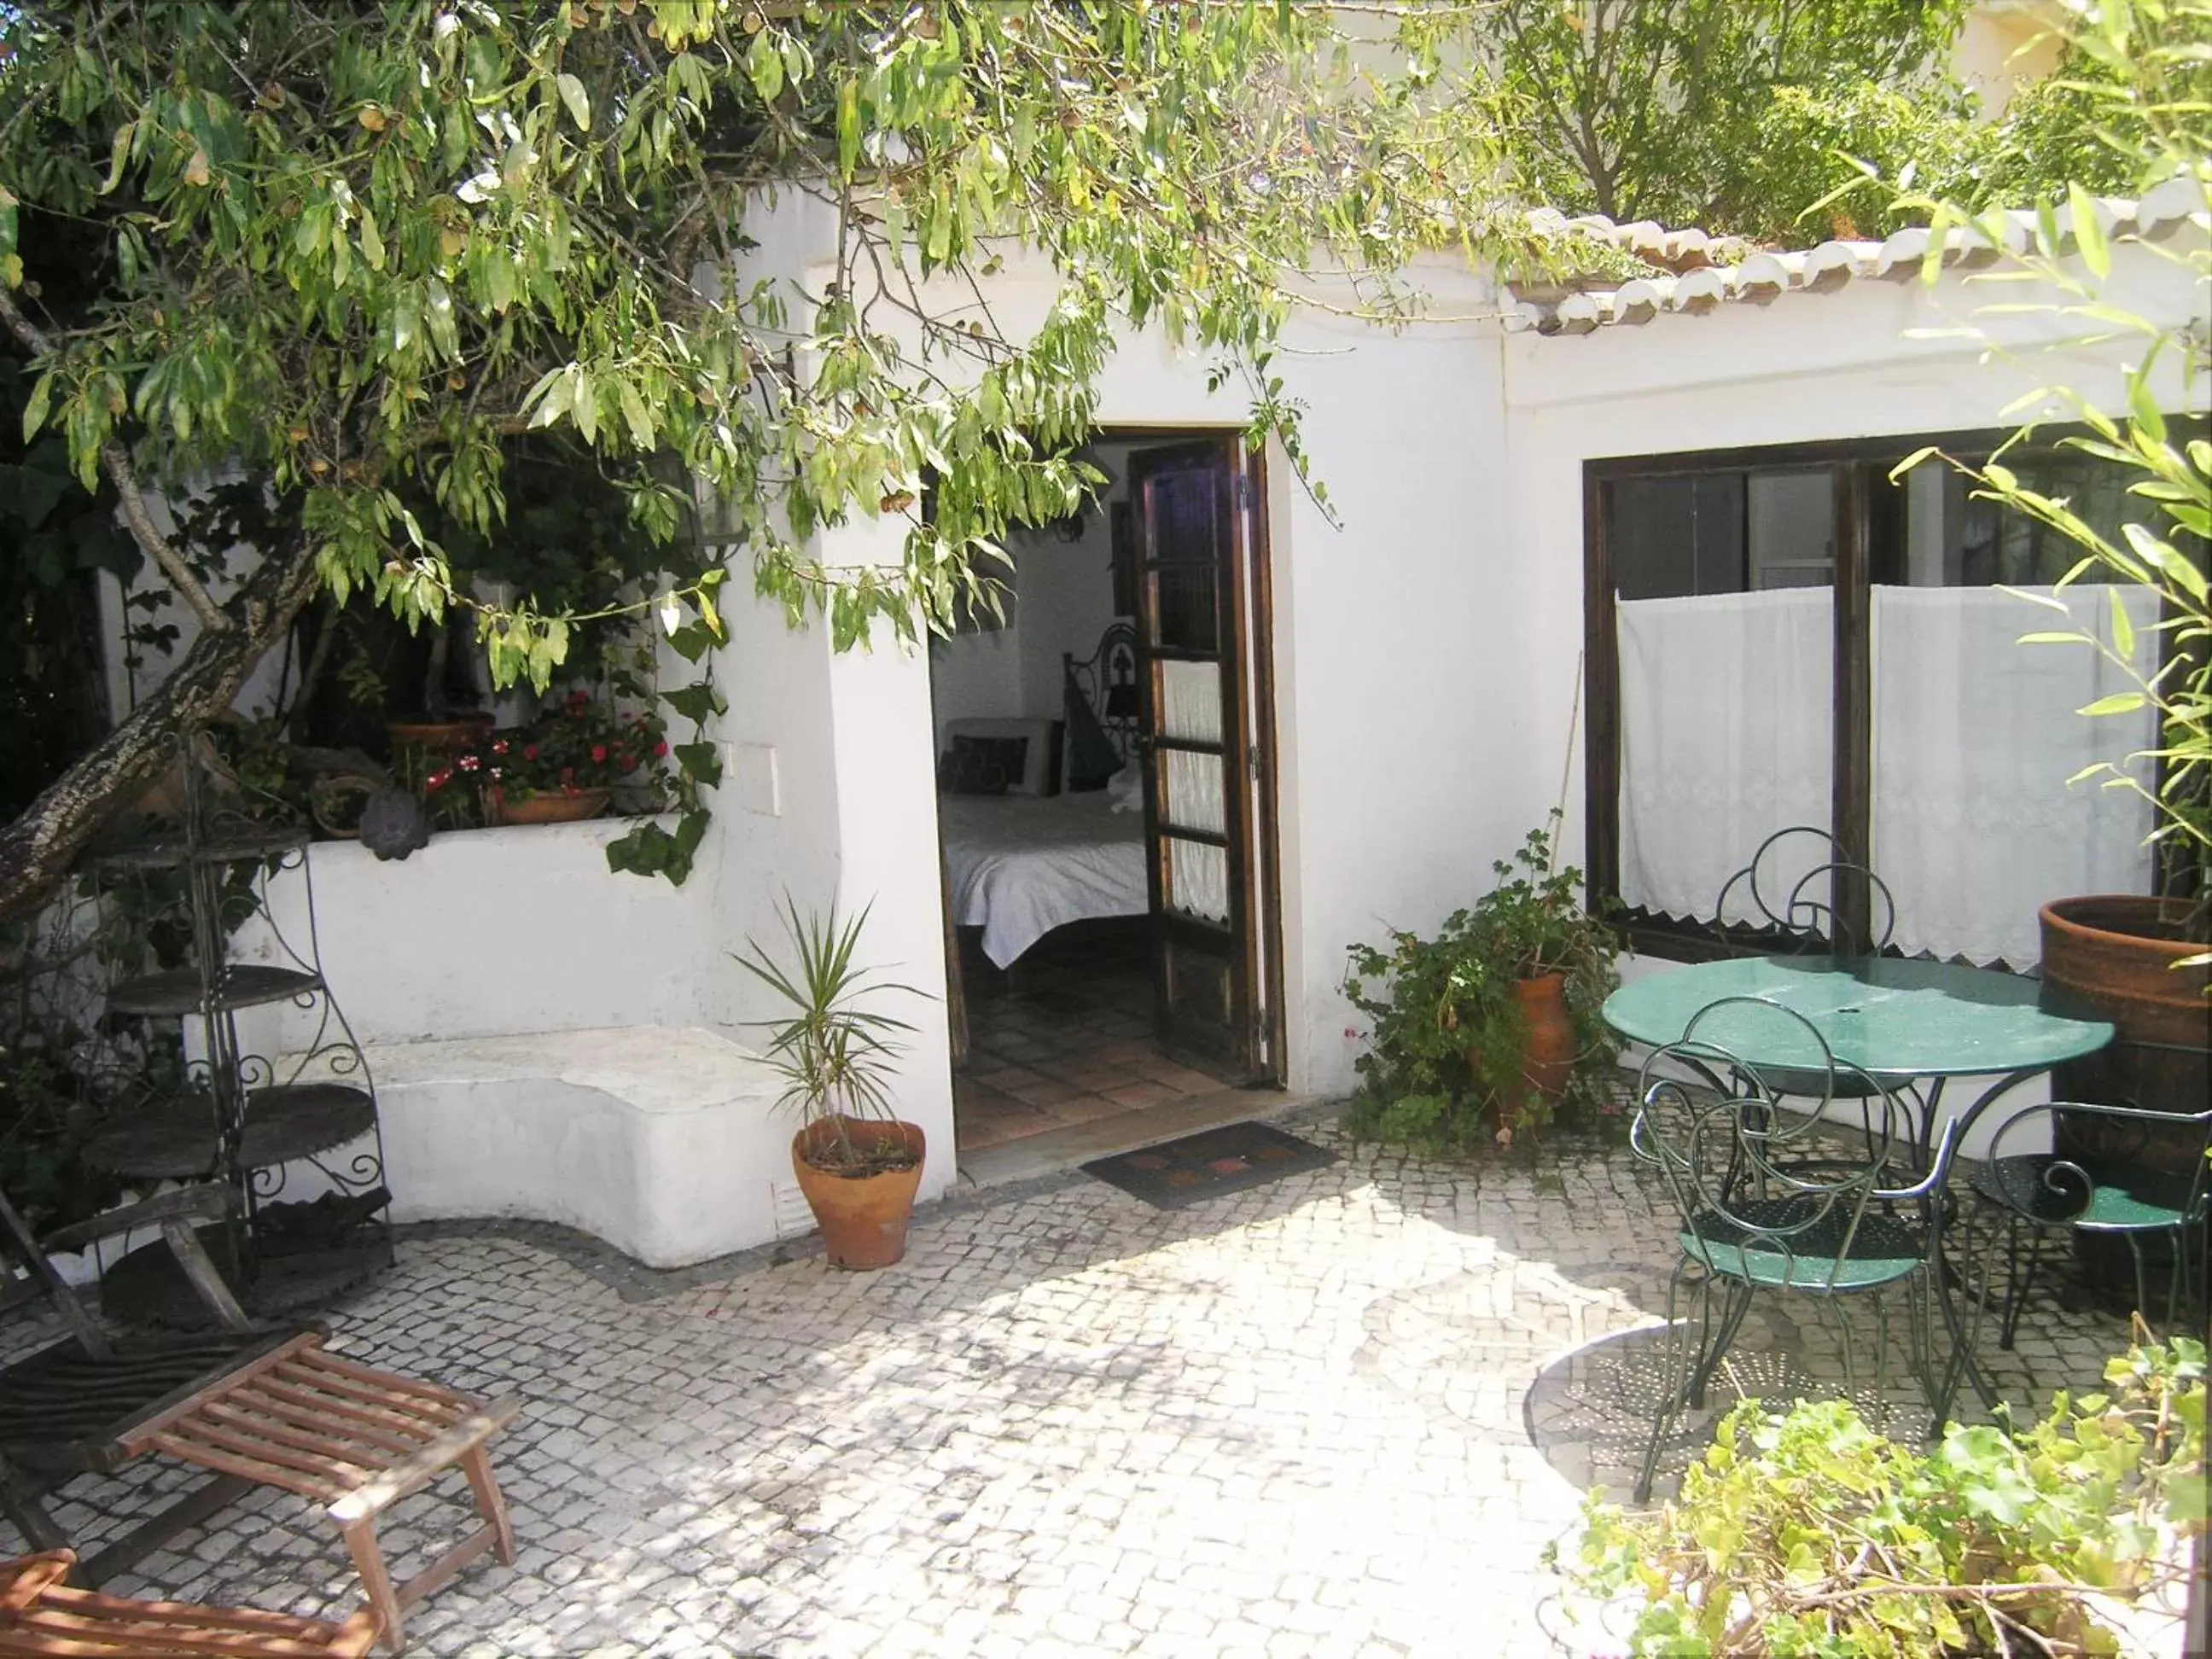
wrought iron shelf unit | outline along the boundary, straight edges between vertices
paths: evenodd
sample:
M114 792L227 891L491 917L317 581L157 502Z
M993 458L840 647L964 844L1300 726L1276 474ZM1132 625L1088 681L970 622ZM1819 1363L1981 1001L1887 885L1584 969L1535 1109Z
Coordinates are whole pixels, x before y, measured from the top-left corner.
M262 1005L312 998L323 988L319 973L257 964L224 964L210 976L196 966L141 976L116 986L109 994L107 1004L111 1014L141 1017L179 1017L205 1012L227 1012Z
M390 1265L389 1200L375 1091L365 1055L321 971L308 839L304 832L266 827L245 811L244 787L223 773L204 738L186 742L181 760L183 821L180 831L87 860L89 893L126 892L140 911L161 915L172 955L155 971L127 976L107 990L110 1018L172 1033L183 1062L182 1087L144 1095L120 1111L84 1149L88 1162L126 1179L222 1180L240 1196L236 1219L204 1231L204 1240L250 1311L272 1316L325 1304ZM165 1243L154 1242L107 1266L101 1293L113 1313L187 1324L202 1306ZM286 903L271 904L272 884L282 876Z

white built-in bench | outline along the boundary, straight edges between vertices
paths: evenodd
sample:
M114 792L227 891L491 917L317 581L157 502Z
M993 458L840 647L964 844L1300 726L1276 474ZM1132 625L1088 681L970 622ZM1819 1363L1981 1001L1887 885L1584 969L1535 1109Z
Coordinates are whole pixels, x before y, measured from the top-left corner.
M775 1105L785 1085L747 1048L708 1028L625 1026L532 1035L371 1044L368 1054L379 1099L388 1183L398 1221L506 1217L557 1222L588 1231L653 1267L681 1267L810 1226L793 1182L788 1147L796 1123Z

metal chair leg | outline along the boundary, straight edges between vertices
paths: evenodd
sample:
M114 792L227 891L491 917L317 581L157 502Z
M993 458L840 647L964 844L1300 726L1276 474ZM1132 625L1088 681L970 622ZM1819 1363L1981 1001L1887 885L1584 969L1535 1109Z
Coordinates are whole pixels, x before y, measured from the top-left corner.
M2040 1262L2045 1235L2041 1228L2031 1228L2027 1261L2023 1270L2019 1247L2020 1219L2015 1217L2008 1218L2008 1279L2006 1297L2002 1315L1998 1346L2002 1351L2013 1351L2017 1323Z
M1732 1344L1751 1304L1752 1286L1731 1279L1723 1281L1726 1297L1720 1327L1701 1349L1686 1394L1686 1402L1692 1409L1705 1409L1711 1379Z
M1654 1424L1632 1498L1638 1505L1649 1502L1661 1447L1682 1409L1691 1370L1690 1335L1686 1320L1678 1317L1683 1277L1692 1265L1686 1260L1678 1263L1668 1280L1665 1325L1667 1364L1654 1413ZM1706 1327L1710 1322L1712 1280L1708 1275L1701 1285L1700 1326Z

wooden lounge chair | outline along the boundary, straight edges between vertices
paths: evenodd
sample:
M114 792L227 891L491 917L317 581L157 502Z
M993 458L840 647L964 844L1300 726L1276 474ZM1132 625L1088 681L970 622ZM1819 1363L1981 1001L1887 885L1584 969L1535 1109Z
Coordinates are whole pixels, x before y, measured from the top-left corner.
M0 1282L0 1307L46 1299L58 1314L70 1335L0 1370L0 1505L34 1549L54 1550L70 1544L43 1502L49 1492L82 1473L110 1474L137 1455L125 1443L139 1424L287 1345L301 1329L258 1328L245 1314L198 1243L193 1223L224 1218L236 1200L227 1187L204 1186L167 1194L38 1240L0 1194L0 1249L17 1268ZM216 1328L192 1334L116 1334L106 1329L54 1268L49 1256L149 1224L159 1226L208 1308ZM250 1489L247 1479L222 1478L197 1488L82 1562L79 1576L95 1585Z
M404 1610L489 1550L512 1563L514 1536L489 1461L488 1441L517 1414L514 1400L487 1402L449 1389L356 1364L324 1352L318 1330L254 1330L216 1274L185 1223L192 1214L222 1213L228 1189L195 1188L98 1218L89 1236L155 1218L225 1330L212 1336L125 1341L100 1328L0 1195L0 1222L10 1247L55 1302L75 1334L0 1372L0 1500L32 1543L46 1550L67 1545L40 1499L75 1473L108 1470L155 1451L205 1468L216 1477L84 1564L83 1576L96 1584L175 1532L256 1485L277 1487L326 1505L359 1571L383 1641L399 1650ZM382 1511L454 1468L465 1475L483 1523L419 1575L395 1585L383 1560L375 1529ZM86 1229L55 1237L79 1241Z
M219 1608L198 1604L134 1600L71 1587L66 1582L76 1559L71 1552L60 1549L0 1564L0 1656L221 1656L227 1659L285 1659L305 1655L318 1659L356 1659L368 1652L377 1634L375 1617L365 1609L341 1623L256 1611Z

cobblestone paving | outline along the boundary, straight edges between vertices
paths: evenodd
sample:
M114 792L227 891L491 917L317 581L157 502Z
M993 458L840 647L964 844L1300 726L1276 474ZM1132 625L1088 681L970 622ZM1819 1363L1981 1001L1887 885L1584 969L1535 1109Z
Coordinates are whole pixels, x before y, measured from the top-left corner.
M479 1565L414 1612L411 1652L441 1655L1510 1655L1607 1650L1599 1632L1567 1622L1540 1555L1571 1525L1589 1483L1623 1491L1641 1443L1674 1228L1624 1150L1571 1146L1472 1168L1351 1150L1328 1123L1304 1131L1346 1153L1334 1167L1165 1214L1096 1182L924 1214L900 1267L842 1276L809 1259L639 1299L548 1249L507 1237L441 1236L404 1243L398 1269L338 1314L337 1346L359 1358L525 1401L522 1419L494 1448L523 1546L518 1565ZM150 1558L120 1589L309 1612L348 1610L358 1593L332 1528L299 1501L264 1493ZM2118 1322L2036 1304L1994 1380L2014 1398L2093 1378L2125 1334ZM1727 1382L1757 1393L1838 1385L1838 1338L1795 1305L1753 1313ZM440 1496L403 1505L386 1540L410 1570L453 1536L465 1512ZM119 1480L73 1486L69 1522L138 1505L178 1477L150 1462ZM1923 1416L1900 1407L1893 1426L1917 1434Z

